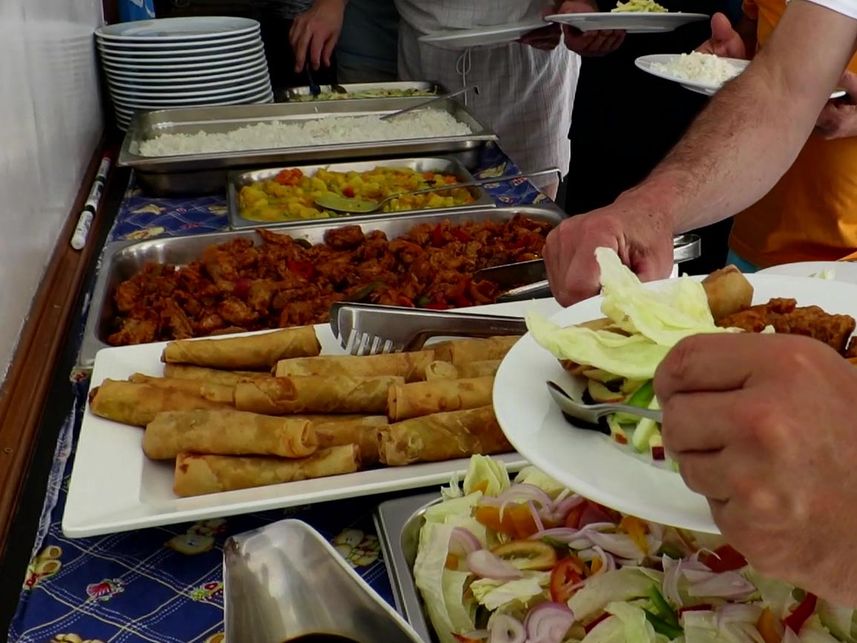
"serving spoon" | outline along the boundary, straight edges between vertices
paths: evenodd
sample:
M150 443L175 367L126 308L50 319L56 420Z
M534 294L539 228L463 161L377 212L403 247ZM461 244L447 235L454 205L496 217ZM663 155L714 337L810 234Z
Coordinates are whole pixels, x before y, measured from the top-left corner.
M331 192L325 192L314 198L314 203L323 209L350 214L369 214L382 209L385 204L401 196L442 191L461 188L476 187L523 178L531 178L548 174L558 173L557 168L553 168L529 173L523 173L433 187L410 191L401 192L390 195L379 201L344 196Z
M619 412L653 420L657 422L662 422L662 410L644 408L626 404L612 403L587 404L577 399L569 392L554 381L547 381L546 385L551 396L566 416L594 426L586 426L581 428L593 429L609 433L609 430L605 430L599 426L599 420L608 415Z
M451 93L442 94L413 106L401 109L384 115L379 118L380 121L390 120L414 111L420 110L431 104L453 98L472 90L476 95L480 94L476 85L463 88Z

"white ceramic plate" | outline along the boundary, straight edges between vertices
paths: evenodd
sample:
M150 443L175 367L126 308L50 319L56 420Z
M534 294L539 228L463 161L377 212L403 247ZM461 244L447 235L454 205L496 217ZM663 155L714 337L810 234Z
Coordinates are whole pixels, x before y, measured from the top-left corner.
M99 45L98 49L102 54L127 60L131 62L143 61L159 57L182 58L190 56L206 56L218 54L228 55L258 48L262 43L258 36L249 40L232 43L219 44L205 47L157 49L136 49L132 50L115 48L105 45Z
M689 80L667 73L655 68L659 64L667 64L682 54L654 54L639 57L635 60L635 64L639 69L657 77L675 82L688 90L708 96L712 96L722 88L722 83L711 83ZM728 58L722 58L738 70L738 74L744 71L749 64L747 60ZM837 89L829 95L831 99L842 97L847 93L843 90Z
M713 83L686 79L657 69L655 65L665 65L680 57L682 54L656 54L638 57L634 63L639 69L657 77L679 83L683 86L694 91L698 90L702 93L711 92L712 94L722 88L722 83ZM745 60L729 58L721 58L736 69L736 76L742 72L749 65L749 61Z
M552 402L545 385L546 381L568 382L570 377L551 354L539 346L528 333L517 343L503 361L496 377L493 396L496 414L505 434L521 455L545 472L582 495L616 509L652 521L710 533L718 533L705 499L687 488L678 473L654 466L635 456L603 434L575 428L565 421L558 407ZM775 297L793 297L801 306L818 305L828 312L857 316L857 285L815 279L753 274L747 276L755 288L754 303L764 303ZM556 313L551 319L562 325L570 325L601 317L601 297L595 297Z
M141 450L142 430L109 421L91 414L87 406L81 428L62 525L67 537L83 537L147 527L251 512L447 483L452 473L466 470L468 459L378 469L344 475L215 494L193 498L177 498L172 492L173 466L167 463L149 461ZM103 349L97 354L91 380L96 386L105 378L125 379L136 371L159 376L163 371L160 356L165 343ZM555 300L549 299L471 308L470 312L488 312L506 315L521 315L533 308L550 315L560 309ZM343 354L328 325L318 325L317 332L324 354ZM499 457L507 464L521 466L524 462L516 453Z
M107 81L110 86L121 90L130 91L158 92L173 91L196 91L206 89L220 89L230 87L239 87L247 84L246 79L255 78L268 75L267 65L262 64L239 75L225 78L205 76L197 79L189 78L166 78L162 79L142 78L128 78L111 75L107 76Z
M116 106L127 110L149 110L185 108L199 106L207 106L273 102L273 93L270 87L264 87L251 93L241 93L226 95L170 100L161 99L149 101L126 99L119 97L111 97Z
M96 36L96 41L99 47L107 49L132 52L137 51L174 50L182 51L188 49L193 49L217 46L230 46L260 39L260 31L256 30L243 34L224 36L214 38L188 41L165 41L161 40L149 41L135 41L108 39Z
M243 66L260 64L266 60L262 50L258 52L221 60L203 61L191 61L179 59L166 63L149 61L145 63L132 63L102 59L102 64L105 68L108 75L114 71L168 73L173 74L178 73L197 72L201 75L235 70L239 65Z
M246 74L251 73L261 66L267 67L266 59L262 56L255 55L240 63L230 61L228 65L216 65L209 69L198 69L184 70L168 67L147 66L143 68L130 65L121 66L105 65L105 72L108 77L114 79L158 83L171 83L175 82L184 83L200 80L210 81L225 78L241 77Z
M471 47L487 46L514 42L525 34L548 25L545 21L538 20L514 24L463 30L449 30L421 36L418 40L430 44L442 44L448 47L466 48Z
M153 90L136 88L124 89L111 84L110 91L112 96L126 99L130 101L139 101L152 102L160 100L174 100L200 98L211 98L240 95L270 87L270 78L266 72L253 78L248 78L246 82L228 87L198 89L194 91L163 91L163 88Z
M243 59L248 56L260 54L263 50L262 42L257 42L249 46L232 51L222 51L218 53L207 53L197 56L195 51L187 54L164 52L154 52L155 56L129 56L103 51L99 52L102 60L117 64L144 66L174 63L182 64L218 62L222 64L234 59Z
M783 264L760 270L755 274L782 275L796 277L816 277L823 271L828 270L832 272L832 280L839 282L845 282L857 284L857 263L848 261L816 261L814 262L799 262Z
M616 30L622 30L628 33L656 33L672 31L678 27L688 23L709 19L708 15L693 13L682 13L624 12L620 13L598 12L588 13L556 14L545 17L547 21L569 25L581 31Z
M95 32L97 39L137 42L165 42L170 41L175 42L211 39L221 35L234 36L258 31L260 27L259 22L251 19L234 17L181 17L119 23L98 28Z

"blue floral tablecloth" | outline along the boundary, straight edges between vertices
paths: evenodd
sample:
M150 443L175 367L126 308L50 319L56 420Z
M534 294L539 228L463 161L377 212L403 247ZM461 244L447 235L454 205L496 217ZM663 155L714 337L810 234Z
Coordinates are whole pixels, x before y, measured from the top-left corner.
M227 202L224 194L201 197L169 198L150 197L146 195L132 182L110 235L108 241L135 240L229 230ZM492 195L498 205L515 205L535 203L546 198L527 180L519 179L486 186L486 190ZM488 144L482 151L478 168L473 173L478 180L520 173L517 167L496 145Z
M375 590L392 603L393 599L371 515L382 497L374 496L287 510L280 510L81 539L68 539L62 534L61 523L76 440L80 427L89 380L81 373L75 382L76 404L67 417L61 431L42 518L17 609L9 631L9 641L24 643L126 643L149 642L186 643L221 643L223 639L223 594L222 547L227 537L289 517L298 517L322 532ZM174 199L150 198L139 192L132 179L108 241L194 234L228 229L225 196ZM535 203L545 198L528 181L500 183L488 189L499 205ZM477 175L484 178L516 173L518 168L494 145L484 152Z

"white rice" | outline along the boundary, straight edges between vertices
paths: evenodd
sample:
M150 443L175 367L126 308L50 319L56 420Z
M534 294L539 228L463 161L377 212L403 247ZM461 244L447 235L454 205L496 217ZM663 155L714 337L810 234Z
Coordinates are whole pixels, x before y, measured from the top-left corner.
M330 116L299 121L283 122L266 122L240 127L230 131L218 133L199 132L192 134L162 134L139 143L139 154L143 156L164 156L311 146L334 144L426 138L466 135L472 133L469 126L456 120L452 115L443 110L423 109L386 121L380 120L379 115L357 116Z
M721 85L741 73L742 69L721 58L714 55L697 52L693 52L689 54L682 54L665 64L661 63L652 63L652 70L683 80L714 85Z

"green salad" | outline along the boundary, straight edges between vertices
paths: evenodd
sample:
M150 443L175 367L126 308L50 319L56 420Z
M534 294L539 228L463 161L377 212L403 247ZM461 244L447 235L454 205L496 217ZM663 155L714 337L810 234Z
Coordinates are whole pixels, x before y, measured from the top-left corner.
M739 553L718 538L663 526L618 513L580 497L531 466L522 470L512 483L503 465L486 457L474 456L462 484L455 480L442 490L443 499L425 512L414 569L414 578L439 643L828 643L857 641L857 626L852 609L839 608L793 586L758 575Z
M613 250L599 247L596 251L602 289L602 320L563 328L536 314L527 315L527 326L536 342L564 363L571 376L586 378L586 390L591 402L623 403L638 407L659 408L651 385L655 370L671 348L683 338L700 333L731 332L716 325L710 309L707 294L701 282L685 276L672 280L657 289L646 288L631 270L625 266ZM637 452L648 454L656 461L665 460L659 425L654 421L624 414L614 414L607 419L613 440L623 445L631 445Z

